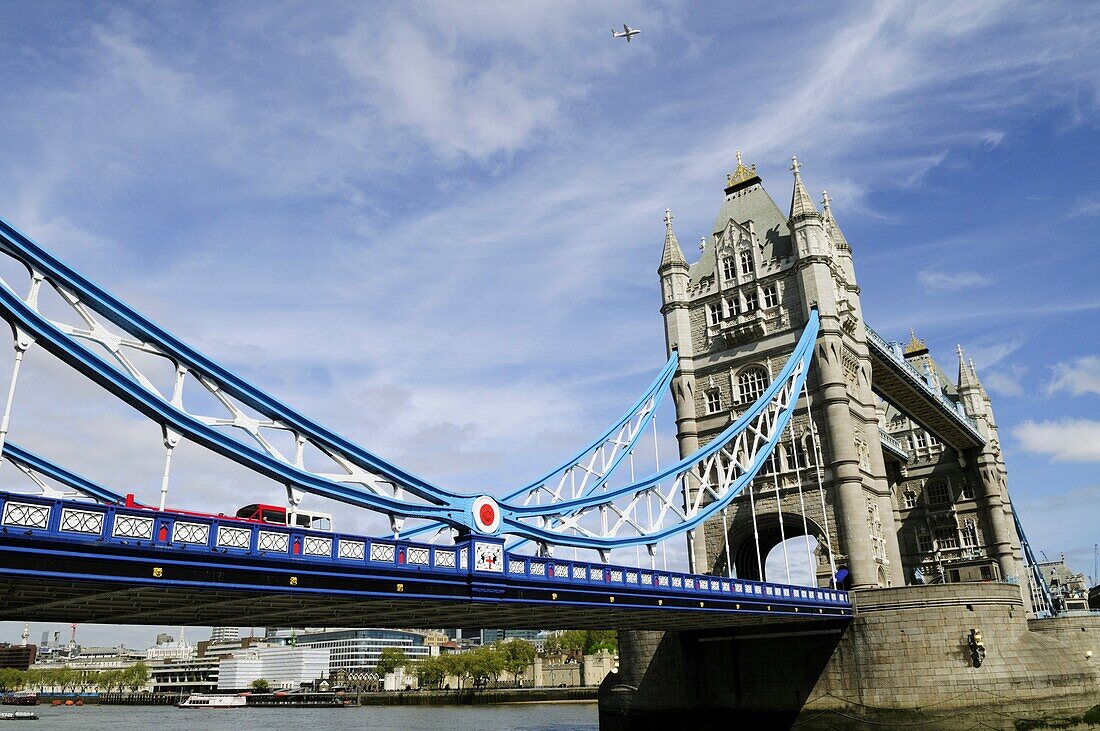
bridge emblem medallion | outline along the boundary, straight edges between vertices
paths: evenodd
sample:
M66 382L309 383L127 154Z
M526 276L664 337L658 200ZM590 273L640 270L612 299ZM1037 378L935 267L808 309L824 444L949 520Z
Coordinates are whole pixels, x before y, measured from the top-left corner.
M501 524L501 515L499 507L493 498L483 495L474 500L471 508L474 526L479 532L486 534L494 534L498 532Z

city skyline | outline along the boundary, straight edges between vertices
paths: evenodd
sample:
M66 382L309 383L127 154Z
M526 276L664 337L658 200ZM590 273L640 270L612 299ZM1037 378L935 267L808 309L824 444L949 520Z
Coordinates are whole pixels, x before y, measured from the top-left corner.
M1012 495L1034 546L1088 571L1095 531L1081 505L1100 498L1095 469L1100 422L1089 417L1100 391L1100 354L1089 322L1100 307L1092 287L1097 262L1084 232L1100 213L1100 191L1087 163L1096 147L1095 42L1086 23L1060 22L1069 6L996 3L975 7L855 5L809 23L805 9L750 6L730 14L708 5L572 7L376 9L373 25L349 7L207 9L11 5L0 37L13 54L2 78L23 103L3 111L0 215L178 334L303 410L398 463L463 490L511 483L552 462L617 416L664 362L657 276L666 205L687 252L708 229L737 149L760 168L765 188L779 201L790 191L789 156L797 152L815 196L826 187L853 250L869 323L888 338L905 339L911 326L948 371L958 342L975 360L1001 425ZM158 431L40 353L12 417L21 442L70 467L150 499L159 484ZM264 483L195 449L181 451L170 504L216 512L274 494ZM627 19L645 32L629 45L611 42L604 27ZM661 414L665 451L674 450L672 417ZM340 525L364 532L372 525L349 514ZM2 623L0 631L17 638L23 625ZM121 637L144 628L105 628Z

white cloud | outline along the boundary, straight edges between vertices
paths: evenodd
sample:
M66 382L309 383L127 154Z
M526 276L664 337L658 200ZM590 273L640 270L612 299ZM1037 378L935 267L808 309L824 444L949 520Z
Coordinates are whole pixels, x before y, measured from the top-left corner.
M363 26L339 45L339 53L352 74L370 83L370 96L383 102L374 104L384 116L398 126L411 126L444 156L463 154L481 160L500 152L513 153L525 145L534 133L557 124L559 100L549 93L540 91L528 72L508 62L497 61L485 66L463 58L432 32L414 28L403 22L385 26Z
M997 365L1016 352L1023 346L1024 341L1009 334L997 334L992 336L988 335L981 338L965 350L969 360L973 360L980 371ZM1018 367L1013 366L1007 369L1012 371ZM1012 374L1018 378L1022 372ZM983 374L978 374L984 378Z
M1082 199L1076 203L1069 213L1070 217L1088 217L1100 215L1100 199Z
M1012 430L1022 449L1026 451L1050 455L1055 462L1100 462L1100 421L1067 418L1056 421L1025 421Z
M1028 369L1022 366L1007 366L981 375L982 383L989 391L1009 396L1022 396L1025 391L1022 380Z
M1053 367L1053 378L1046 388L1048 396L1063 391L1075 396L1086 394L1100 394L1100 356L1085 356L1068 363L1059 363Z
M929 268L919 271L916 279L929 291L952 291L985 286L991 284L993 280L989 277L978 273L958 270L947 270Z

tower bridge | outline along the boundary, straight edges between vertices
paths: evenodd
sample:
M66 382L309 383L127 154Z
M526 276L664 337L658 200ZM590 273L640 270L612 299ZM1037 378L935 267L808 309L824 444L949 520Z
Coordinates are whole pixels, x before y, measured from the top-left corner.
M796 159L790 211L783 214L739 155L716 220L695 263L686 261L667 210L659 270L668 360L623 416L552 469L522 484L472 495L426 480L328 429L177 338L83 276L6 222L0 221L0 255L21 266L25 281L0 281L0 315L11 325L14 360L0 424L3 487L0 496L0 619L126 623L423 626L582 627L620 630L621 668L601 688L601 719L606 728L649 726L659 717L723 722L732 708L786 723L804 707L830 708L848 698L876 699L892 709L903 696L949 708L967 701L940 697L923 681L933 674L952 686L976 682L964 637L968 627L984 626L993 685L1020 698L1098 690L1100 677L1062 625L1045 625L1040 639L1027 623L1051 614L1050 600L1012 504L991 400L960 346L957 377L949 377L914 333L905 346L878 335L863 318L852 250L825 195L820 210L809 195ZM41 349L159 426L164 468L157 499L146 504L19 445L19 373L30 348ZM266 478L287 503L283 524L174 510L172 456L183 439ZM303 523L305 499L381 517L389 529L377 536L322 531ZM675 407L679 460L661 465L655 417L668 392ZM688 571L668 568L668 541L687 542Z
M0 252L24 267L28 277L23 289L6 280L0 288L0 314L12 327L15 358L0 429L4 460L31 492L0 491L0 586L6 591L0 619L189 624L329 624L352 615L358 623L408 626L412 618L444 627L492 617L498 626L691 627L731 626L784 615L800 621L846 618L852 614L847 592L833 582L764 580L764 575L742 576L669 571L664 544L700 529L754 480L768 462L802 396L818 331L817 314L809 313L789 357L749 407L710 444L670 465L660 465L654 416L680 364L675 352L627 413L556 468L505 494L463 494L420 478L327 429L185 344L64 264L9 224L0 221ZM23 357L30 348L41 348L161 427L164 468L157 505L147 505L15 444L12 429ZM272 480L273 489L287 493L284 524L172 510L169 500L174 449L184 438ZM372 537L310 530L298 506L307 494L386 517L390 534ZM652 468L639 453L647 437L654 447ZM290 436L294 451L278 448Z

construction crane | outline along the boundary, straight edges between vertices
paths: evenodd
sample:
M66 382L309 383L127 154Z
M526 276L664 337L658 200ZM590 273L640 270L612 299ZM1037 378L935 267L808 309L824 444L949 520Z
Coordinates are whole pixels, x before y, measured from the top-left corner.
M1094 552L1092 570L1092 574L1090 577L1090 586L1094 586L1100 583L1100 543L1094 543Z

